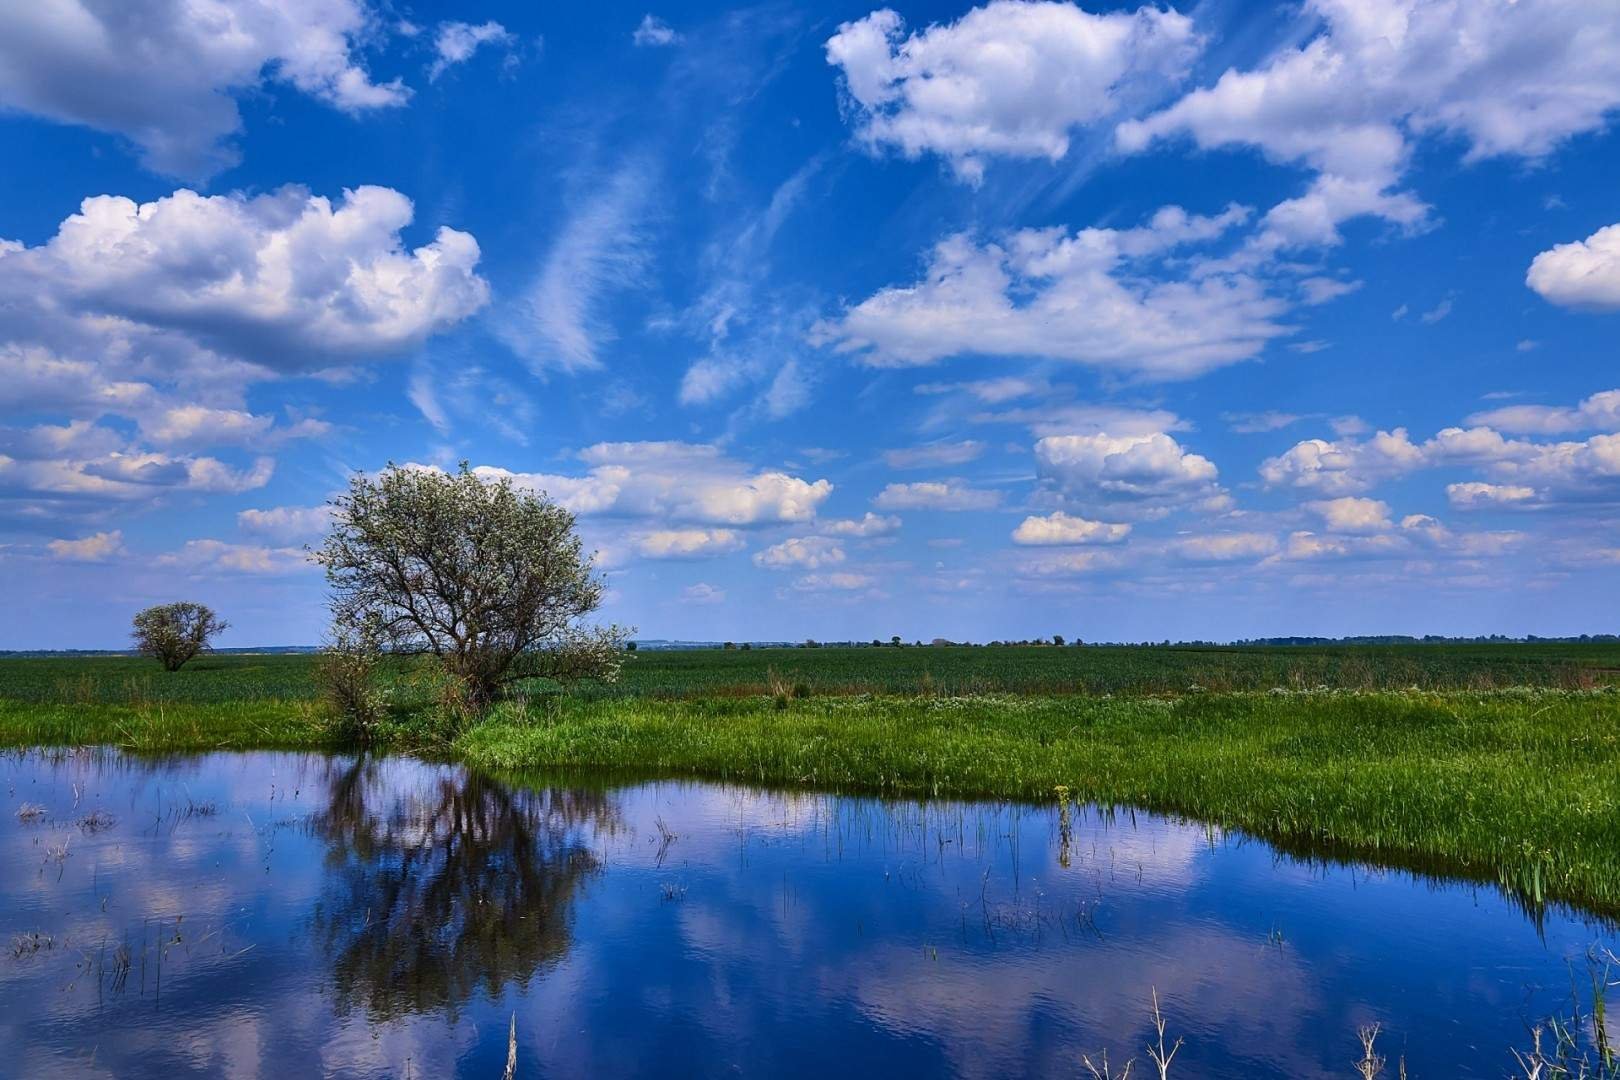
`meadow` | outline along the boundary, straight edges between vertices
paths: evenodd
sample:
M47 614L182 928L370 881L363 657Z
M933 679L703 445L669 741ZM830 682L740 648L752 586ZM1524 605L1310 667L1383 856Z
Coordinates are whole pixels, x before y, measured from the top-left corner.
M1089 647L778 649L638 653L612 687L521 687L486 716L447 728L426 723L434 708L409 671L396 673L395 719L381 734L395 746L513 775L560 769L612 770L642 776L694 776L889 795L1079 800L1162 811L1253 834L1294 852L1327 858L1352 857L1499 884L1532 905L1557 900L1609 916L1620 916L1620 646L1547 644L1253 648ZM129 656L0 660L0 743L13 746L108 743L143 752L343 745L316 698L309 655L209 655L171 676Z
M726 697L770 694L783 683L820 695L899 694L1159 694L1284 689L1484 690L1517 687L1587 689L1620 684L1620 643L1538 643L1329 646L914 646L658 650L639 651L628 658L617 684L580 684L568 694L576 699ZM162 672L149 660L129 655L0 657L0 699L40 703L119 704L163 701L224 704L253 700L302 701L316 697L312 654L218 653L200 657L175 674Z

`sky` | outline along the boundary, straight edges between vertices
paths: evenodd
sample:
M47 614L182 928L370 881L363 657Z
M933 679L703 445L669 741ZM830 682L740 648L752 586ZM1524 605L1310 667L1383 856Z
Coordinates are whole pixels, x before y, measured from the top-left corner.
M326 626L324 580L306 556L349 478L395 462L508 477L571 508L609 588L601 616L653 639L1231 639L1263 635L1615 633L1620 507L1620 6L1583 0L1203 0L1166 6L1043 2L627 6L371 0L46 0L0 7L0 578L11 605L0 648L119 647L137 608L182 597L209 603L232 624L222 646L317 644Z

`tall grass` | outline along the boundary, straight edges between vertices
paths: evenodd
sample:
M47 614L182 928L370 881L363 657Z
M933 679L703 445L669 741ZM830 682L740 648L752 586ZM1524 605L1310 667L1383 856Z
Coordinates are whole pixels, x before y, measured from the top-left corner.
M1620 695L1605 692L1521 691L1516 692L1231 694L1159 698L804 698L777 707L773 698L572 702L543 723L504 708L456 740L454 754L477 766L506 770L551 766L604 767L899 795L1047 798L1061 784L1083 800L1161 810L1252 833L1303 854L1355 857L1499 883L1532 904L1561 900L1620 914Z

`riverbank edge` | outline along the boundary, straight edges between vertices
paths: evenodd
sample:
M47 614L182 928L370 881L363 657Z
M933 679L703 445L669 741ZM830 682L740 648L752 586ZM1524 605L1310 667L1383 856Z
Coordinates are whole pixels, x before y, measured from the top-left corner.
M449 742L423 741L402 729L380 746L512 775L547 770L608 769L638 776L704 779L909 798L1071 799L1168 813L1259 837L1294 855L1353 859L1496 884L1529 905L1558 902L1611 919L1620 911L1620 693L1512 689L1491 692L1293 692L1194 694L1169 697L900 696L507 702ZM109 745L140 753L265 749L352 750L312 702L248 701L224 704L38 705L0 699L0 744L11 747Z

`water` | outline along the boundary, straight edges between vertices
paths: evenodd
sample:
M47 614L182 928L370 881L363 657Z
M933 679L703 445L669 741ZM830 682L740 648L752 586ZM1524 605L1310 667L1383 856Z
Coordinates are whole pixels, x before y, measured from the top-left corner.
M1082 1075L1081 1054L1145 1060L1151 991L1157 988L1172 1037L1186 1038L1172 1077L1351 1077L1358 1025L1380 1021L1390 1068L1405 1053L1412 1077L1505 1077L1533 1019L1573 1007L1572 976L1585 986L1588 949L1618 946L1613 930L1563 911L1532 918L1492 889L1284 857L1265 845L1149 815L992 804L895 802L693 783L588 781L510 786L449 766L269 752L146 760L104 752L30 753L0 759L0 1074L11 1076L502 1076L515 1014L519 1077L598 1075L914 1076ZM45 809L32 823L14 816L25 803Z

